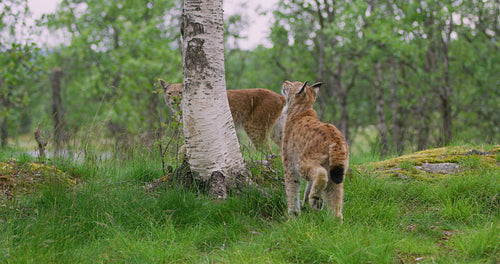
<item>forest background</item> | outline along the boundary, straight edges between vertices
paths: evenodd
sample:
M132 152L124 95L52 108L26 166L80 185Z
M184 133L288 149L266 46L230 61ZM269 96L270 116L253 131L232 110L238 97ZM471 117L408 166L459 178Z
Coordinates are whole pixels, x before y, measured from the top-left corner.
M240 34L248 25L245 14L236 14L225 18L226 80L228 89L263 87L279 92L283 80L320 81L325 83L315 106L322 120L337 125L357 151L377 152L384 155L449 144L450 142L495 143L500 142L500 41L500 3L496 1L441 1L429 0L335 1L321 0L309 1L281 0L272 12L273 21L269 36L270 47L260 45L251 49L242 49L237 45ZM173 83L182 81L182 63L180 30L181 2L168 0L134 1L63 0L54 13L42 15L32 27L25 23L31 15L26 0L10 0L0 3L0 108L0 133L3 147L7 145L9 137L33 132L37 124L51 132L50 138L58 145L71 139L68 135L83 135L99 126L105 138L113 138L122 143L132 138L155 141L167 130L171 114L166 109L156 82L158 77ZM49 46L34 37L48 31L65 35L69 40L55 46Z

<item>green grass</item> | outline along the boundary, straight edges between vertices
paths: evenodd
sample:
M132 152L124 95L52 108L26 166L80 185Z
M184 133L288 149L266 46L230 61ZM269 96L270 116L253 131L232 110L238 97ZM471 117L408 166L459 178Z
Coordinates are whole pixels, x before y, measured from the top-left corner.
M77 176L77 185L73 187L59 182L50 182L38 189L36 193L17 196L0 202L0 263L100 263L104 262L137 263L410 263L499 263L500 257L500 171L498 167L482 166L475 155L461 162L467 168L460 172L432 182L400 179L396 177L378 177L381 172L354 169L345 182L344 222L342 226L325 211L317 212L305 208L301 216L289 219L286 213L284 189L274 182L267 190L268 196L255 189L247 189L239 194L231 194L226 201L218 201L192 190L174 187L146 190L143 185L163 176L159 158L138 152L128 157L78 163L62 160L50 161L66 173ZM29 156L10 151L0 155L0 162L13 157L25 163L32 161ZM350 163L361 166L366 161L374 161L375 155L359 156L354 155ZM282 174L278 157L275 163L275 170ZM412 166L406 161L402 166Z

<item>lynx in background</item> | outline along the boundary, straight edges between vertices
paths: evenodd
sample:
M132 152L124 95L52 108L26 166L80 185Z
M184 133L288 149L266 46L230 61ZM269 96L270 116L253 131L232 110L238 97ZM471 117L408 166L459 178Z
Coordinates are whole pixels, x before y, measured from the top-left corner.
M343 181L348 168L349 158L349 149L343 134L334 126L320 121L312 107L317 95L321 82L308 87L306 83L286 81L282 87L282 93L286 98L286 104L282 114L286 117L284 130L282 150L288 208L288 214L295 215L300 215L300 195L301 177L308 181L310 188L309 203L313 210L320 210L323 206L323 193L326 193L327 207L334 212L335 216L343 219L342 211L343 201Z
M242 127L255 147L260 150L269 150L269 146L267 143L267 137L270 133L273 141L279 146L281 146L282 132L279 128L283 126L276 126L276 131L270 132L281 113L285 103L285 97L267 89L258 88L253 89L231 90L227 91L228 100L230 109L234 122L237 127ZM159 81L164 91L166 104L174 113L179 113L181 109L175 108L180 106L176 100L182 99L182 84L170 84L160 79ZM178 116L179 120L182 117Z

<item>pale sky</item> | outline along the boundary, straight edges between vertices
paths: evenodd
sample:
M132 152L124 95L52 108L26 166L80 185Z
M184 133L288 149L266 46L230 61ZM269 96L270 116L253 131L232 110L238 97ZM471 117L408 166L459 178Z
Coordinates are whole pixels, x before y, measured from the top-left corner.
M271 45L270 41L266 39L270 31L272 16L272 12L276 7L278 0L226 0L224 3L224 15L226 16L238 13L243 14L248 20L248 27L240 33L242 36L246 36L248 38L238 41L240 48L245 49L251 49L260 44L270 47ZM62 0L28 0L28 3L33 14L34 19L40 18L43 13L51 13L55 11L57 6ZM42 33L42 39L49 43L55 42L54 40L50 40L51 36L45 35L48 33ZM267 10L267 15L263 16L258 14ZM246 7L242 7L242 3L246 5Z

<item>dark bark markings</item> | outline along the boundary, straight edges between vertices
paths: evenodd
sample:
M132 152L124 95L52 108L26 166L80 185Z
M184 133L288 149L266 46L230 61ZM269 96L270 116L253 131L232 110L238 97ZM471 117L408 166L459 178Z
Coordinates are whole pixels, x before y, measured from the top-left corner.
M209 63L204 49L205 39L195 37L205 33L205 29L203 24L197 22L193 22L190 15L186 13L185 9L182 17L181 34L183 35L183 39L187 41L187 47L184 56L186 67L194 71L203 72L208 67ZM183 88L187 90L191 88L191 85L185 85ZM193 8L197 11L200 11L200 6Z
M208 62L206 54L203 47L205 40L198 38L193 38L187 42L188 44L185 56L186 62L186 66L191 69L195 71L202 72L208 67Z

